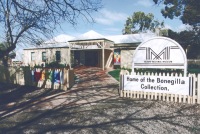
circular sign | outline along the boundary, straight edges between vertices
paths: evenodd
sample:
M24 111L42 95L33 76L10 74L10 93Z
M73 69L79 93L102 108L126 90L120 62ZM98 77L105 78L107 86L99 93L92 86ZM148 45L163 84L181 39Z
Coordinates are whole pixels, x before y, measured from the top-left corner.
M156 38L152 38L140 44L136 49L135 53L133 57L133 62L132 67L134 71L134 68L163 68L180 69L184 69L184 70L186 76L187 64L187 60L186 55L183 49L180 45L180 44L173 40L169 38L163 37L154 37Z

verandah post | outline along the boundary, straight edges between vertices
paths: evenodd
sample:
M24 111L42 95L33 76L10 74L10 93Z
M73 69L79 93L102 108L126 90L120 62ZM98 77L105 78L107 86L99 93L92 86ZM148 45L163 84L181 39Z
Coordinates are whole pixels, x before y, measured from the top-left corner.
M200 74L198 74L197 77L197 104L200 104Z
M192 103L195 104L196 102L196 93L195 95L196 91L196 83L195 85L196 81L196 77L195 74L192 74L193 81L192 85L193 83L193 87L192 98Z
M64 68L63 73L63 90L67 90L68 86L68 69Z

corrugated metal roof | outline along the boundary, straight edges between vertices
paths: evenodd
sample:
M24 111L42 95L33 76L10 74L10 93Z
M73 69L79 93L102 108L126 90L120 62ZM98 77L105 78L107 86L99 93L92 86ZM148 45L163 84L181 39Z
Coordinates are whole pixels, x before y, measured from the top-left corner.
M98 39L102 39L106 38L102 35L92 30L91 30L87 32L78 36L71 40L70 39L70 43L71 41L84 40L93 40Z
M156 36L156 34L152 33L146 33L134 34L122 35L104 36L92 30L83 34L76 37L75 37L68 35L62 34L51 39L45 42L41 45L36 47L28 48L28 49L45 48L65 47L69 47L69 42L78 41L95 40L103 39L112 41L116 44L129 44L134 43L132 44L139 43L140 43L151 38Z
M121 35L107 36L106 38L113 41L115 44L125 44L136 43L140 43L151 38L156 36L155 34L151 33L142 33L138 34L133 34Z

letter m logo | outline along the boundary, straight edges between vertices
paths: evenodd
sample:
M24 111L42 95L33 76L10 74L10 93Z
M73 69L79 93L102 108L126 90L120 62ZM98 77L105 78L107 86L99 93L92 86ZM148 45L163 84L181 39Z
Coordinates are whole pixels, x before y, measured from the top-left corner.
M150 47L146 47L146 60L169 60L170 58L170 47L166 47L161 51L158 53L154 52Z

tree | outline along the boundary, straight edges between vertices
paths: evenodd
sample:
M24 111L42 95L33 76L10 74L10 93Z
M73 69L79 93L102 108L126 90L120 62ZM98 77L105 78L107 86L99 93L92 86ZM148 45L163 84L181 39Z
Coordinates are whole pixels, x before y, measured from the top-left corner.
M15 58L16 54L14 51L11 51L11 52L5 55L4 56L1 52L0 54L0 58L1 56L0 60L2 60L2 63L7 66L9 58L10 59L11 59ZM0 51L5 51L9 46L9 44L5 42L1 43L0 44Z
M196 32L194 31L189 30L191 31L189 31L187 30L179 32L175 32L171 30L168 31L168 36L166 36L176 41L182 46L185 51L187 55L187 58L191 59L194 58L198 58L200 51L200 45L199 45L197 41L196 43Z
M179 33L180 42L182 42L182 44L189 44L190 46L190 52L188 51L189 52L188 55L189 58L197 58L199 51L198 51L200 47L200 8L200 4L199 0L153 0L157 5L162 4L166 5L165 6L165 8L161 10L161 12L165 18L175 19L174 18L178 16L183 23L184 24L188 24L194 27L192 31L184 31ZM170 37L173 38L173 36Z
M164 27L164 22L161 22L161 24L158 20L154 20L154 15L150 13L146 14L143 12L134 12L132 16L127 18L125 25L125 28L123 30L123 34L129 34L141 32L153 31L154 32L156 28L160 28Z
M184 24L188 24L194 26L198 26L200 23L200 4L199 0L152 0L156 3L154 4L164 4L165 6L165 8L161 10L161 12L165 18L169 17L167 18L173 19L175 17L180 17L180 18Z
M97 1L89 0L81 0L79 1L73 0L19 0L0 0L0 25L2 29L3 33L1 33L1 41L6 42L8 47L5 50L1 49L0 52L0 59L2 59L16 48L16 46L23 42L30 43L34 44L39 42L42 40L41 38L49 37L53 32L61 23L65 21L69 22L72 26L76 25L78 17L82 17L88 21L93 22L91 15L92 12L97 11L101 8L101 0L95 0ZM8 64L3 64L6 66Z

